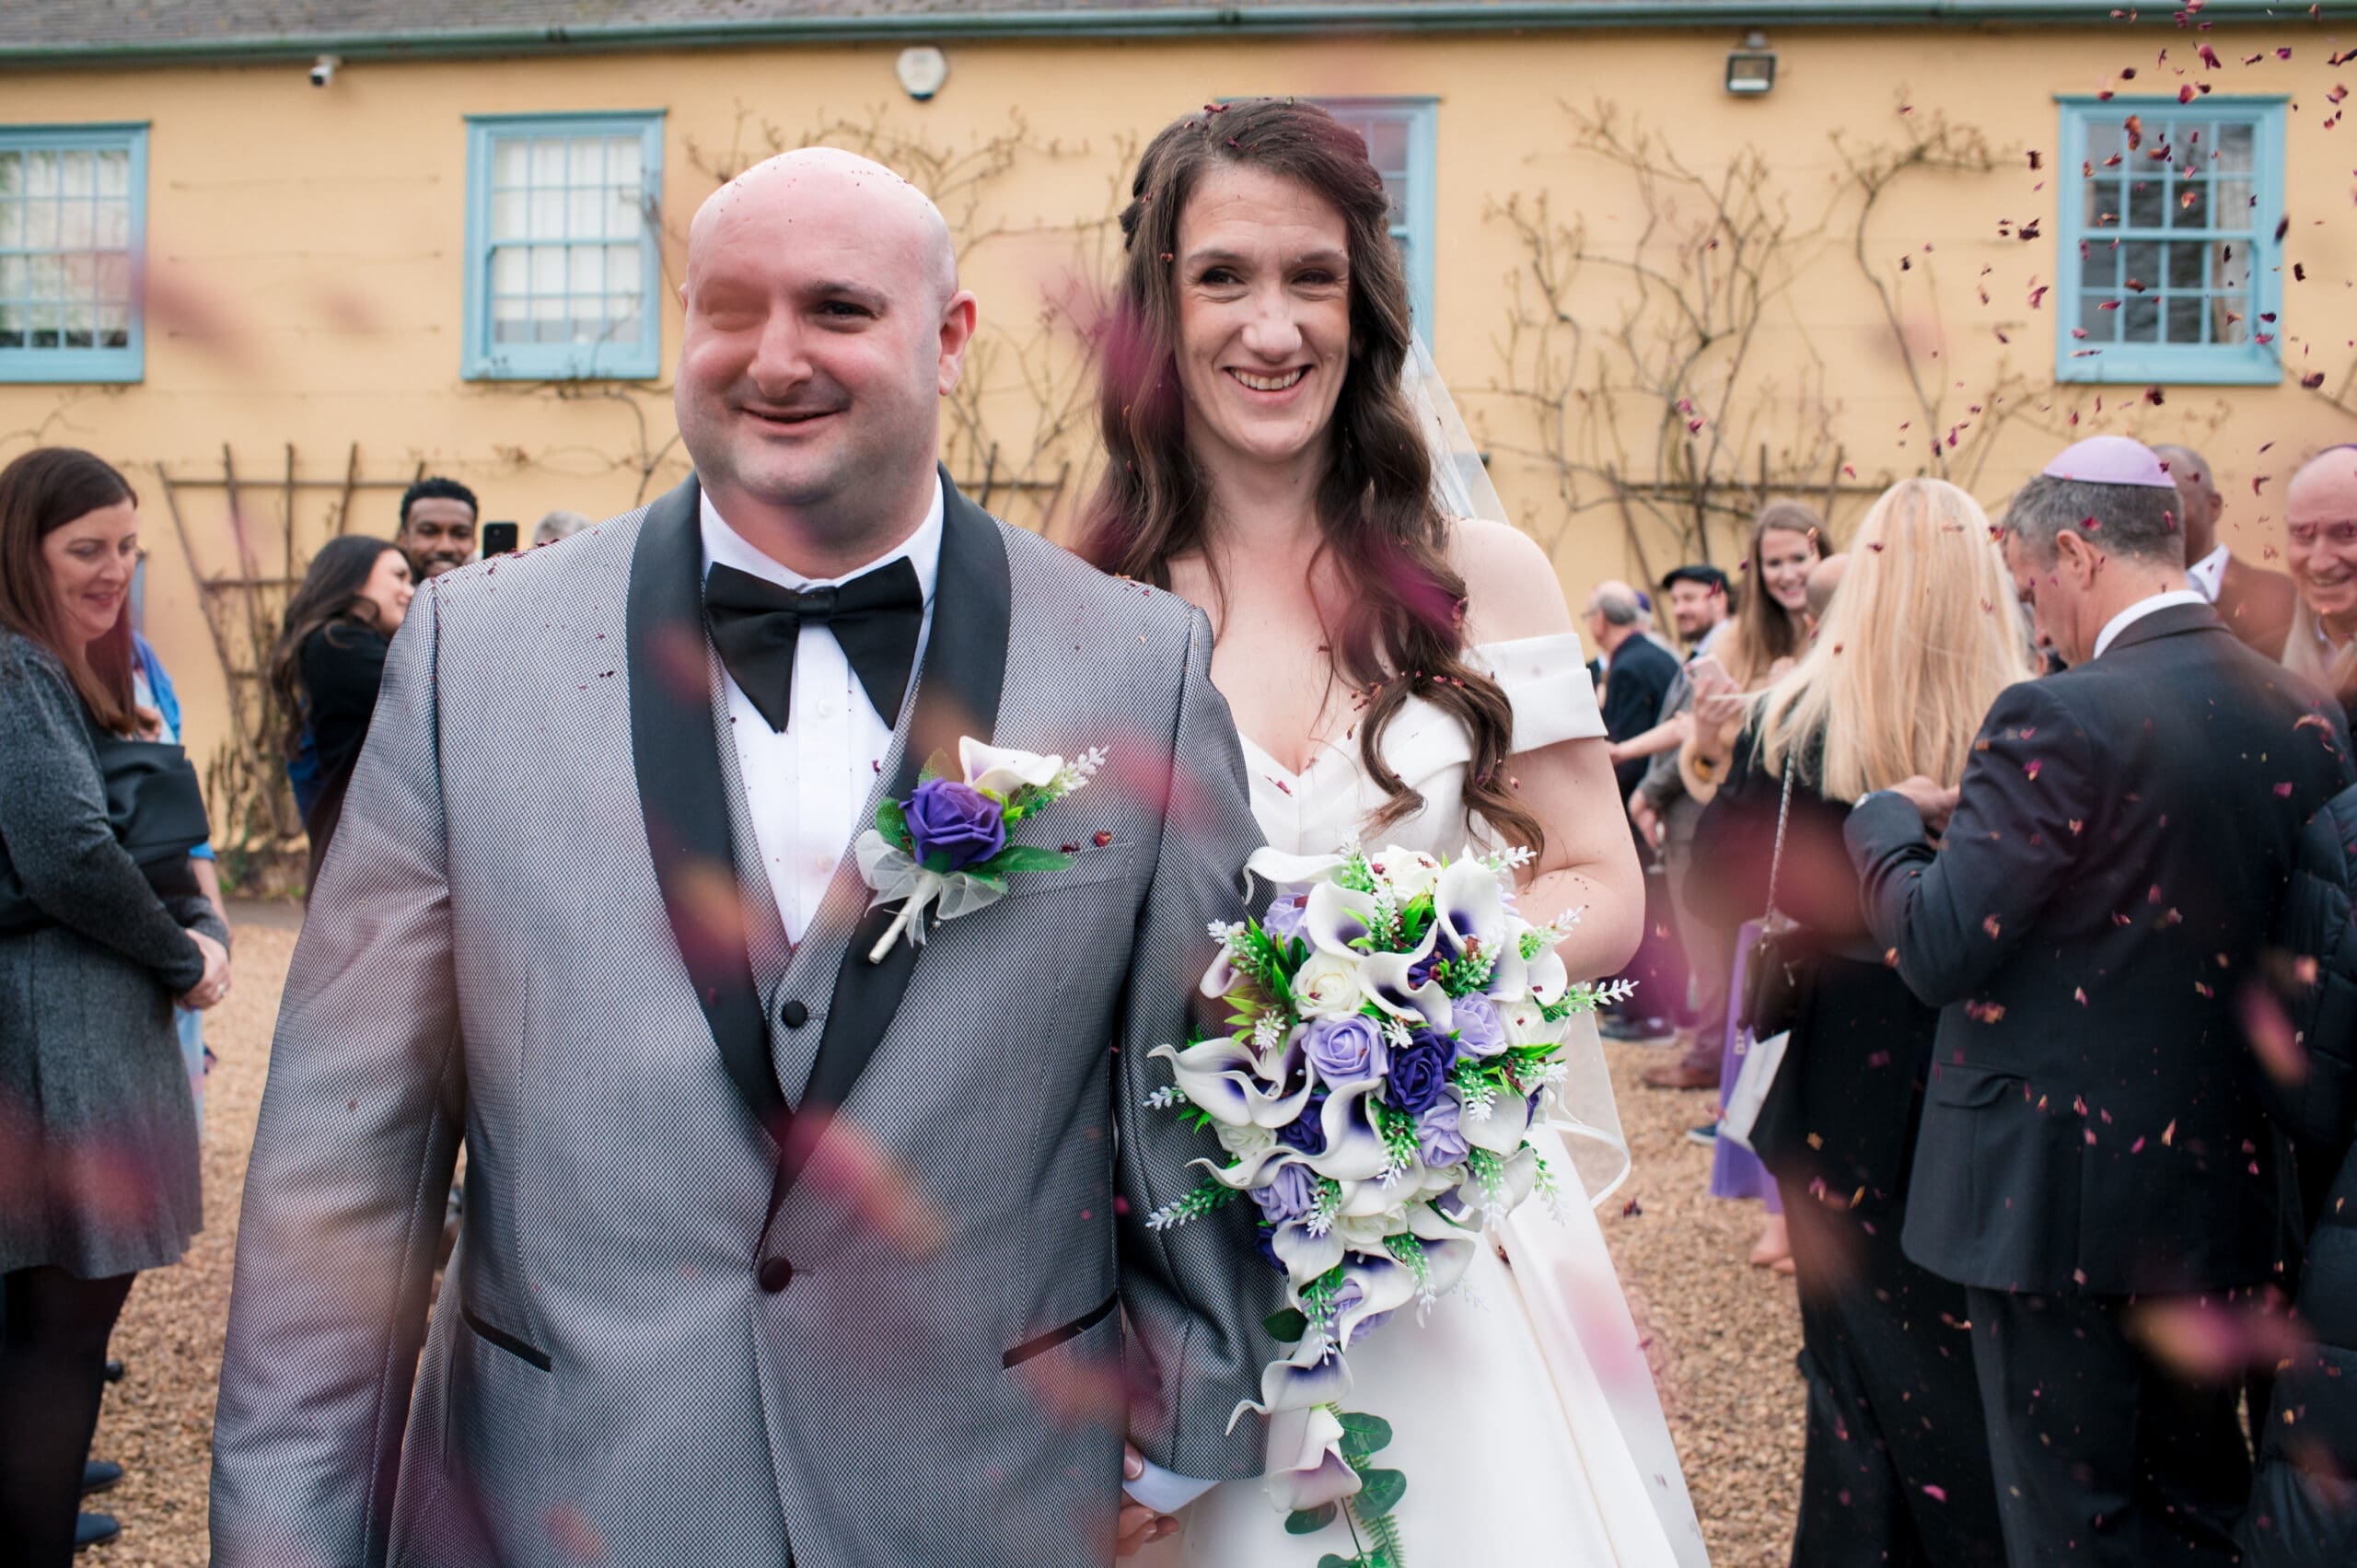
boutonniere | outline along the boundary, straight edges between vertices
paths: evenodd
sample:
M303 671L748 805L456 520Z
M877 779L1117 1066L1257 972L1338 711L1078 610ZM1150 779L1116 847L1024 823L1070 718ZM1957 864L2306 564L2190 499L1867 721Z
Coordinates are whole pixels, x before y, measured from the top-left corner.
M956 775L941 752L928 761L910 798L879 802L875 827L862 833L853 849L864 881L874 892L869 908L902 900L893 922L866 955L869 963L880 962L895 938L905 933L913 946L925 940L927 909L938 923L987 906L1005 894L1010 875L1061 870L1074 863L1071 853L1008 842L1008 827L1085 785L1106 761L1102 747L1072 760L990 746L968 737L960 738Z

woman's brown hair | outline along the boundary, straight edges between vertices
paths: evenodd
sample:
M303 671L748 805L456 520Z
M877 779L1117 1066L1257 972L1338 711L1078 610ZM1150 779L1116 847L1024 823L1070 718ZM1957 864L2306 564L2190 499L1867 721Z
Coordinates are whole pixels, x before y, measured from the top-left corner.
M45 646L64 667L81 698L101 727L119 735L135 735L139 726L134 680L134 657L128 594L110 631L78 646L69 633L41 543L49 534L89 514L128 501L135 506L137 497L121 473L102 459L79 448L50 447L27 451L0 470L0 625Z
M300 757L308 726L308 703L301 674L302 651L314 633L324 633L336 645L343 646L350 628L364 627L382 633L377 607L363 591L383 555L398 549L392 542L366 536L343 536L329 541L311 561L302 580L291 597L267 668L269 687L284 722L281 746L289 760Z
M1383 732L1411 695L1420 695L1461 720L1473 743L1465 792L1467 805L1508 841L1539 850L1544 830L1511 792L1504 768L1514 719L1504 692L1465 656L1465 583L1446 559L1448 522L1433 501L1429 452L1400 387L1411 331L1404 268L1389 233L1387 195L1359 135L1315 105L1266 98L1209 107L1165 127L1143 155L1121 225L1127 254L1103 333L1099 422L1109 464L1083 517L1077 552L1100 569L1168 588L1173 558L1209 552L1208 497L1190 452L1176 355L1180 317L1176 261L1181 216L1197 185L1218 166L1248 167L1296 182L1333 204L1345 222L1350 271L1350 364L1334 409L1328 469L1316 495L1322 553L1333 557L1350 608L1340 627L1327 627L1334 670L1368 698L1358 727L1361 760L1388 797L1374 824L1385 828L1421 807L1423 799L1383 762Z
M1806 647L1802 619L1779 603L1768 590L1762 563L1765 536L1773 531L1797 532L1807 538L1818 560L1826 554L1823 521L1812 507L1796 500L1780 499L1768 502L1756 515L1750 528L1747 550L1742 603L1718 658L1746 691L1757 687L1779 659L1797 658Z

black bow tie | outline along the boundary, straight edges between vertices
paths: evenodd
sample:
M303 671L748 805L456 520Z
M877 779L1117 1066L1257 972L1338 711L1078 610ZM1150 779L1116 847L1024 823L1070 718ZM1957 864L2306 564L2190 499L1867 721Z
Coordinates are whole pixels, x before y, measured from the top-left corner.
M868 698L888 725L896 724L912 671L924 603L918 574L906 556L837 586L798 592L724 564L712 564L704 582L704 602L713 639L726 669L775 732L784 731L789 721L795 654L801 627L807 621L826 624L842 645Z

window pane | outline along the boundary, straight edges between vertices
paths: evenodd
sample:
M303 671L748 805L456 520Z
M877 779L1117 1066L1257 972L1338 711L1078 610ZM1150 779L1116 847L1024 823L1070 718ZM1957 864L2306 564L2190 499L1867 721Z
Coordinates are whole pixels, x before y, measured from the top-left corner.
M31 250L53 249L57 242L57 206L53 201L34 201L27 203L25 209L25 247Z
M0 196L19 195L24 192L25 175L23 156L19 151L0 152Z
M2256 126L2249 122L2231 122L2217 126L2213 132L2214 143L2211 150L2214 156L2213 167L2220 174L2248 173L2254 169Z
M2249 228L2255 225L2254 212L2256 198L2253 183L2246 179L2226 179L2213 182L2212 200L2212 223L2220 228Z
M1360 126L1368 145L1370 160L1377 170L1387 173L1404 173L1408 168L1409 146L1409 126L1402 120L1387 117L1373 117Z
M529 340L527 302L521 299L502 298L494 300L493 308L493 337L494 343L525 343Z
M93 242L94 226L92 206L87 201L61 202L59 209L59 244L63 249L78 250L87 248Z
M28 284L28 263L20 257L0 257L0 300L20 299L26 296Z
M568 211L566 237L576 239L600 238L605 204L602 190L593 187L578 187L567 192Z
M104 348L128 348L130 338L130 309L126 305L101 306L97 314L99 346Z
M572 307L575 313L571 318L572 341L576 343L596 343L605 336L605 324L601 314L602 297L583 302L576 300Z
M560 187L564 183L565 161L565 143L553 139L536 139L531 144L531 182L536 187Z
M533 238L547 240L561 239L563 236L565 192L561 189L543 190L535 188L530 196L530 234Z
M603 182L603 145L600 139L584 138L572 141L569 146L569 183L575 186L595 186Z
M2168 199L2161 180L2147 178L2131 181L2129 185L2126 221L2131 226L2152 228L2163 227Z
M2088 290L2082 295L2078 325L2086 334L2084 341L2088 343L2108 343L2116 340L2119 313L2118 308L2105 309L2104 306L2114 303L2115 296Z
M530 250L531 285L534 295L562 296L565 286L565 251L561 246L538 247Z
M99 299L121 303L129 302L132 294L130 257L122 252L102 254L98 260L97 293Z
M640 300L636 295L617 294L609 296L607 303L609 320L607 341L621 343L636 343L640 339L641 331Z
M87 305L75 305L65 308L63 319L63 339L64 347L86 349L94 346L95 331L95 319L93 308Z
M610 290L636 296L642 287L641 253L635 245L624 246L610 246L606 248L607 285Z
M83 251L64 256L64 296L72 299L87 299L94 297L98 291L98 268L95 255Z
M2246 291L2248 285L2247 244L2227 244L2217 245L2213 250L2212 264L2212 287Z
M634 236L639 230L641 220L640 195L635 184L627 187L618 186L610 188L605 234L610 238L623 238Z
M54 255L35 255L29 261L29 296L37 300L55 300L64 294L64 271L62 260Z
M36 348L54 348L58 346L59 321L58 309L54 305L37 305L30 307L29 313L29 346Z
M2250 342L2250 325L2245 302L2238 298L2213 297L2208 302L2210 318L2209 335L2212 343L2240 345Z
M529 292L528 250L519 247L506 247L494 251L493 259L493 291L496 296L519 296Z
M1386 175L1383 180L1387 199L1388 223L1395 227L1405 225L1407 221L1408 181L1404 176Z
M2161 261L2164 246L2158 241L2126 241L2118 248L2121 261L2123 287L2134 283L2145 288L2157 287L2161 280Z
M2120 318L2120 341L2131 343L2152 343L2159 340L2160 301L2149 296L2128 297L2116 314Z
M641 151L639 139L635 135L611 137L608 143L608 164L606 178L610 183L636 192L642 183Z
M2210 220L2210 192L2206 180L2180 180L2173 183L2167 206L2173 227L2200 229L2208 228Z
M58 189L58 180L56 154L44 151L32 151L26 154L27 185L28 193L36 196L55 196Z
M96 244L102 248L120 250L129 245L129 209L127 202L117 200L101 200L95 206L96 226L94 238Z
M495 242L525 238L528 232L528 201L524 193L512 192L494 193L491 203L491 239Z
M23 247L25 235L25 206L22 202L0 201L0 250L14 250Z
M2174 289L2194 289L2203 286L2203 258L2206 248L2195 242L2175 242L2166 247L2166 283Z
M570 250L567 291L575 296L601 295L606 288L602 249L578 245ZM585 308L577 300L576 308Z
M0 301L0 347L17 348L25 346L27 336L27 313L24 307L6 301Z
M86 198L94 193L95 179L92 154L86 150L67 150L61 155L61 186L63 194Z
M2113 121L2089 122L2084 128L2086 155L2090 162L2100 168L2109 157L2125 152L2125 138L2121 121Z
M128 195L130 154L124 149L102 150L96 155L97 193L102 197L121 198Z
M569 326L564 301L561 298L536 298L530 303L531 332L530 341L544 343L560 343L568 340Z
M526 141L514 138L502 138L493 143L493 180L495 188L520 188L528 183L529 145Z
M2198 343L2201 342L2205 301L2199 296L2171 295L2165 302L2166 341L2173 343Z
M2121 218L2122 183L2116 180L2093 179L2086 181L2084 223L2090 227L2116 226Z

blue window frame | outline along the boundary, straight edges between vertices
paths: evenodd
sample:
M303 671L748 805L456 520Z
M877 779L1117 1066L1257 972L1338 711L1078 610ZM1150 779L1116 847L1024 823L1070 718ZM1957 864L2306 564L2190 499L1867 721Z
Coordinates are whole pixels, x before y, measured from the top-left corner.
M470 117L463 375L470 379L649 378L660 374L660 259L658 246L663 113L659 111Z
M1415 328L1429 346L1434 336L1434 306L1436 101L1431 99L1353 98L1316 100L1364 138L1372 163L1382 177L1390 203L1390 227L1406 266Z
M144 377L144 331L139 285L145 260L147 127L143 123L61 126L0 126L0 382L137 382Z
M2061 98L2056 377L2059 381L2108 383L2274 384L2281 379L2282 259L2277 232L2283 213L2284 99L2218 96L2183 105L2174 99Z

